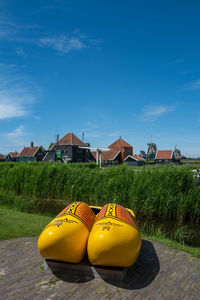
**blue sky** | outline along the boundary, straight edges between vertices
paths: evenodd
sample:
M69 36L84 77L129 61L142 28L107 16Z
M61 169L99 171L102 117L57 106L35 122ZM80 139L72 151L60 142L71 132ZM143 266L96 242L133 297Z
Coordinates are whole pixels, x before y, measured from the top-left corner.
M173 149L176 143L184 155L192 157L200 156L200 17L200 1L146 1L62 0L13 0L1 0L0 5L0 152L5 154L10 151L21 150L23 146L28 146L32 140L37 145L48 147L58 133L62 136L71 131L81 138L81 133L85 132L85 141L90 142L91 146L99 146L106 147L115 141L120 136L133 146L135 155L142 149L147 150L147 144L152 136L159 149Z

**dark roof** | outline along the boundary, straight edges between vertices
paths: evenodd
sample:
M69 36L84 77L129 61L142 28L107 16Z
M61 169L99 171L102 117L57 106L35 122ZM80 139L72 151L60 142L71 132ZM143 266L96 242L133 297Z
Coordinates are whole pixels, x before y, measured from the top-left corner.
M0 158L1 160L5 159L5 156L4 155L0 153Z
M35 146L33 147L24 147L24 149L19 153L18 157L34 157L36 153L40 147L41 146Z
M135 155L129 155L125 158L125 162L127 158L132 158L133 160L140 161L145 161L145 159L139 156Z
M9 152L8 155L9 153L12 158L16 158L19 154L18 152Z
M111 150L109 151L102 151L102 155L101 156L102 160L114 160L116 156L121 152L117 150ZM96 152L92 152L93 155L96 160Z
M58 145L69 145L82 146L86 146L77 136L72 133L69 133L67 134L62 138L58 141Z
M108 148L123 147L131 147L131 148L133 147L121 138L119 138L119 139L109 146Z
M155 159L172 159L173 154L173 150L157 150L156 154Z

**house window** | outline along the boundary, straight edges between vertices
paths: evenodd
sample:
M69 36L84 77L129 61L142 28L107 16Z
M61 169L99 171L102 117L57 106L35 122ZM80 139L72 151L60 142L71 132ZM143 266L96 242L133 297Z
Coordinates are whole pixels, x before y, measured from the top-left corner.
M131 150L127 149L127 155L130 155L130 151Z

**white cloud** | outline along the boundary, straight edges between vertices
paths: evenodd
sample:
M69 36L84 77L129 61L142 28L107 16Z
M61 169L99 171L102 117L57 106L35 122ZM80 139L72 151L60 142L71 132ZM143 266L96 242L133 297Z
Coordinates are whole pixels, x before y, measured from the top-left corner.
M175 110L175 108L170 106L160 105L147 105L146 107L145 105L142 111L143 111L141 118L142 121L145 122L151 122L156 121L159 117L168 113Z
M7 137L12 138L16 138L20 137L24 135L24 126L22 125L18 127L11 132L6 135Z
M39 45L42 47L47 47L52 48L56 50L61 53L68 53L72 51L75 51L90 47L88 45L84 44L80 37L74 37L68 38L66 35L62 34L60 36L52 37L39 38Z
M188 85L187 89L190 90L200 90L200 80L195 80L197 81L194 81L189 84Z
M27 113L27 112L20 104L16 103L13 104L8 101L8 103L0 103L0 120L2 120L10 118L21 117L26 115ZM1 98L0 100L1 102Z
M10 65L0 64L0 120L23 117L30 113L30 106L35 100L32 94L31 89L31 84L27 78L19 73L15 65Z

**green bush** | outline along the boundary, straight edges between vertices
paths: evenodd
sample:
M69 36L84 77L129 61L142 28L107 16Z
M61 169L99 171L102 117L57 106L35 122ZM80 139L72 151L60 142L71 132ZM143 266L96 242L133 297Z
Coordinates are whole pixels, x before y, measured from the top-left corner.
M63 199L65 203L69 203L73 201L84 201L92 205L103 205L109 202L117 203L130 208L139 216L144 216L148 219L159 217L160 218L179 220L181 222L186 219L190 219L197 222L200 220L200 189L191 172L187 167L181 166L164 166L144 167L136 169L125 165L119 166L115 166L101 169L97 168L95 164L71 164L41 163L34 163L30 164L24 163L2 163L0 166L0 190L9 193L16 195L30 198L39 199L41 210L45 210L45 203L46 199ZM55 200L47 200L53 203ZM8 203L10 196L8 195ZM21 206L20 200L18 200Z

